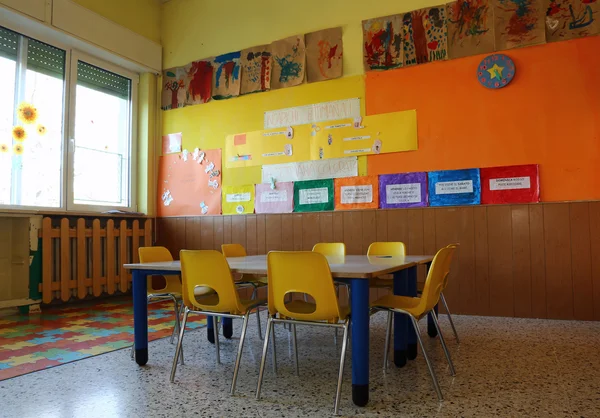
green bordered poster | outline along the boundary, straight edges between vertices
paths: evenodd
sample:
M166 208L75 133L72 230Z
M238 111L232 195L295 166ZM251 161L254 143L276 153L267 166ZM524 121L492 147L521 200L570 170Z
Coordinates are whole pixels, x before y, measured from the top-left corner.
M334 183L333 179L322 180L300 181L294 182L294 212L305 212L328 211L334 210Z

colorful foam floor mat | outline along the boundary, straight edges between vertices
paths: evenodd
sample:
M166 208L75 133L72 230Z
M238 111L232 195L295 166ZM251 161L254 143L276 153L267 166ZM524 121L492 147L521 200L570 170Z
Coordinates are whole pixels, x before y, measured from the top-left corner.
M42 308L42 313L23 315L19 314L0 316L0 381L10 378L121 349L131 347L133 340L133 308L130 296L74 305L66 305ZM170 336L174 327L173 302L160 302L148 305L149 341ZM195 329L205 326L206 320L202 318L190 318L185 329Z

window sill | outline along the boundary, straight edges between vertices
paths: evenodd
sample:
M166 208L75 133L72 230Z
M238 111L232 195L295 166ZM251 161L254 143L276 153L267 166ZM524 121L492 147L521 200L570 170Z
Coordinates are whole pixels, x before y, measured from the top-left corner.
M153 218L145 214L137 213L129 213L125 212L121 213L106 213L96 212L74 211L70 212L62 210L50 211L52 210L30 210L8 209L0 209L0 216L10 216L8 217L25 215L40 216L58 216L81 217L91 217L114 218Z

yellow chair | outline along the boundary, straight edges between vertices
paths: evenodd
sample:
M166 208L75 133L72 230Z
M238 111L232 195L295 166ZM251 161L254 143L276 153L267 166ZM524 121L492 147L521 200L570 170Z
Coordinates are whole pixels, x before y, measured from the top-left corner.
M337 389L334 407L334 414L338 413L347 343L348 339L349 309L340 306L336 294L334 284L327 259L322 254L315 252L287 252L273 251L268 254L267 261L269 285L268 290L268 309L269 313L257 388L256 399L260 399L261 388L270 336L275 335L274 328L275 323L287 323L292 325L295 356L296 371L297 375L299 370L295 328L297 324L340 328L344 330ZM286 301L286 296L291 293L304 293L309 295L314 299L314 303L301 300ZM273 364L275 370L276 362L275 341L273 338Z
M455 376L455 370L435 313L434 308L439 301L441 292L445 283L454 251L454 248L445 247L438 251L429 270L421 297L411 297L392 295L386 295L372 303L372 310L377 311L383 310L388 312L388 317L384 356L384 368L387 368L387 357L391 337L393 313L401 313L409 316L412 322L420 345L431 376L434 387L440 402L443 398L434 370L425 350L418 325L419 320L431 313L437 331L450 368L451 375Z
M459 337L456 329L450 312L445 298L443 293L447 286L450 266L448 263L448 267L442 290L440 293L440 300L444 307L450 323L452 329L457 343L460 343ZM455 243L456 244L451 244L446 247L449 248L457 249L460 245Z
M317 252L326 256L337 256L344 257L346 254L346 247L344 243L318 243L313 246L312 252Z
M212 250L182 250L180 254L181 264L184 310L182 323L171 373L170 381L174 382L178 359L180 354L188 316L191 313L199 314L211 317L213 321L217 363L220 364L220 352L218 334L217 317L234 318L239 318L243 319L242 329L230 392L234 393L250 314L252 310L256 309L261 305L265 304L266 300L240 300L227 260L220 252ZM207 288L212 289L210 293L199 296L195 294L196 288Z
M395 257L406 256L406 245L402 242L373 242L369 247L367 251L367 256L393 256ZM391 288L393 285L393 281L384 279L377 278L370 283L370 288Z
M252 287L253 289L252 299L256 298L258 294L258 290L268 285L267 277L245 277L242 274L240 279L235 281L236 285L241 288L248 287ZM241 257L246 257L247 253L244 247L239 244L221 244L221 250L224 256L228 258ZM260 339L263 340L262 334L259 309L256 310L258 333Z

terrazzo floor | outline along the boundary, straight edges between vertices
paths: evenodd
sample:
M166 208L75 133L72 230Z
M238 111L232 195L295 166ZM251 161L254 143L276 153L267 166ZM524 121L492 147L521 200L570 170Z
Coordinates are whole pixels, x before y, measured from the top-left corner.
M234 340L221 340L221 365L216 365L214 347L206 341L205 329L186 333L185 350L186 364L178 369L175 384L169 383L169 374L174 347L166 338L150 343L150 361L146 367L139 367L130 359L128 350L122 350L0 382L0 417L182 417L195 416L218 417L324 417L332 415L338 360L331 329L298 327L300 377L294 374L288 332L281 327L277 328L278 376L274 377L269 360L260 401L254 399L262 345L257 336L255 323L251 320L235 397L228 394L238 341L240 321L235 321ZM446 400L437 402L422 355L400 370L392 366L385 375L382 370L382 350L384 343L385 314L372 316L370 402L367 408L356 408L351 401L351 361L347 358L340 412L345 416L484 417L600 417L600 322L561 321L454 316L462 343L457 346L444 317L441 322L455 362L457 376L451 378L438 340L424 336Z

